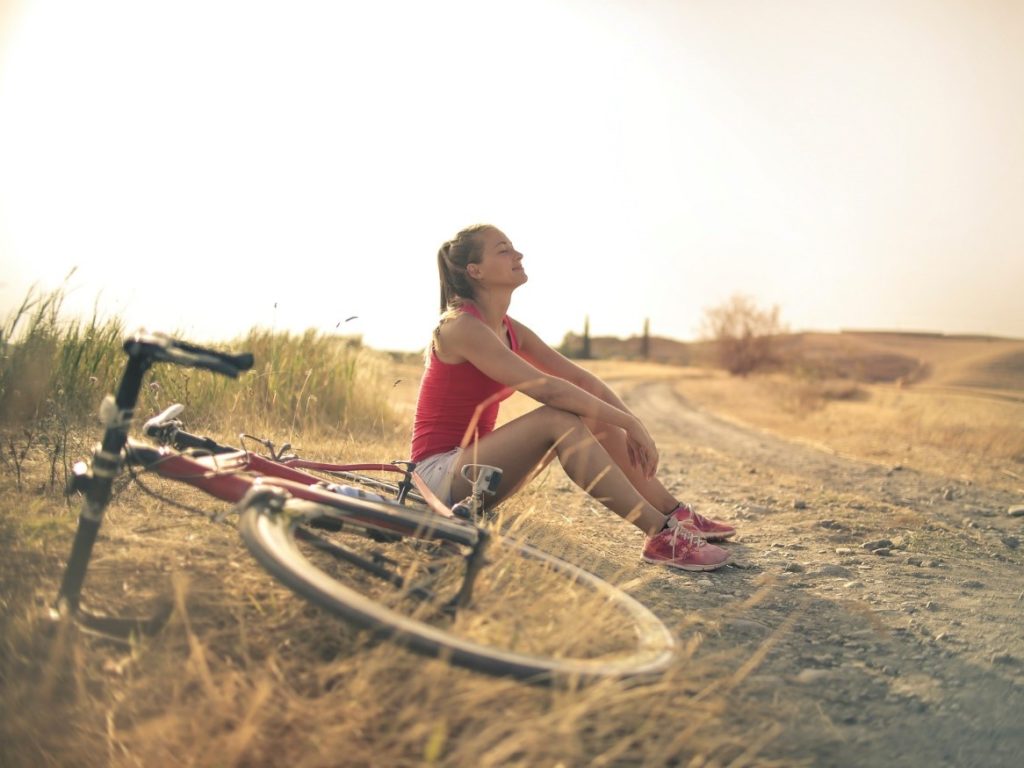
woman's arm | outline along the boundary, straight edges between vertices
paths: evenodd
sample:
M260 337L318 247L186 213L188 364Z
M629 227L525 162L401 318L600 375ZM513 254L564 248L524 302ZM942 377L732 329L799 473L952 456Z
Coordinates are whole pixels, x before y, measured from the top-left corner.
M443 325L439 332L441 344L446 357L464 358L489 377L544 404L623 428L635 446L637 457L649 476L653 476L657 466L657 450L644 425L623 405L612 402L587 390L598 384L615 400L614 394L596 378L549 348L534 334L519 323L514 323L522 356L515 354L482 322L469 314L462 314ZM542 348L547 348L551 354L545 354ZM536 360L543 368L532 363Z
M533 331L524 325L510 318L520 344L520 353L538 369L571 382L580 388L620 410L631 413L628 408L615 392L602 380L596 375L573 362L541 340Z

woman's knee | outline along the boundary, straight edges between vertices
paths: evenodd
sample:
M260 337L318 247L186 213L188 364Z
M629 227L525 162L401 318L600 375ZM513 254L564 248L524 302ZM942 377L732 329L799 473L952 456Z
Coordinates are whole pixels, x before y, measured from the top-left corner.
M584 421L580 416L565 410L545 405L536 410L537 417L548 430L549 437L554 440L558 440L571 433L583 430L589 431Z

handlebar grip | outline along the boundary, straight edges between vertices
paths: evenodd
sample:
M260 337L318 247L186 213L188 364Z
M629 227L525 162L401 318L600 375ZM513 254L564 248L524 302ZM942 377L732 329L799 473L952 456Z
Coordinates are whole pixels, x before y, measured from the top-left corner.
M213 454L234 453L237 449L227 446L221 445L211 438L196 435L182 431L178 431L174 437L174 447L180 450L187 449L200 449Z
M232 354L198 346L186 341L172 339L171 341L176 348L190 354L201 356L209 356L226 365L236 369L238 373L251 369L254 363L254 356L250 353Z
M124 349L131 356L147 357L155 361L169 362L177 365L205 369L235 378L241 373L252 368L254 361L252 353L229 354L172 338L164 334L141 332L125 340Z

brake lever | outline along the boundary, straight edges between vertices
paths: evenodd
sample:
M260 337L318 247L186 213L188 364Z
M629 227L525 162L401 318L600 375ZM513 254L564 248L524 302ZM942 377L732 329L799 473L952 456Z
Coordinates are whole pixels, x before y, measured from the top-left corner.
M258 442L268 453L270 458L276 462L285 462L285 461L299 458L296 454L285 453L293 449L290 443L286 443L279 448L281 449L276 449L272 441L255 436L243 432L239 437L243 450L245 447L245 440L248 439Z
M143 426L143 432L146 436L157 438L165 442L173 440L174 433L183 425L177 418L184 410L184 405L176 403L170 406L162 412L146 421Z

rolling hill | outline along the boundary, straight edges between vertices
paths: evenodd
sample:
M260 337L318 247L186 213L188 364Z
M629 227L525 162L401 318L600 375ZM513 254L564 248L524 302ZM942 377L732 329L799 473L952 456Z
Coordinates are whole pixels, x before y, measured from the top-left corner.
M777 367L797 373L826 378L839 378L872 383L964 388L1019 395L1024 389L1024 340L974 335L952 335L890 331L845 330L837 333L807 332L782 335L776 338ZM684 342L662 337L650 337L647 360L668 364L703 367L715 366L714 348L711 342ZM643 359L641 337L591 337L591 357L598 359ZM583 339L570 333L562 344L563 351L578 354Z

